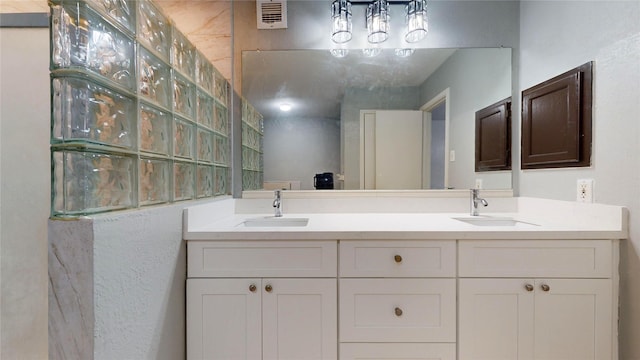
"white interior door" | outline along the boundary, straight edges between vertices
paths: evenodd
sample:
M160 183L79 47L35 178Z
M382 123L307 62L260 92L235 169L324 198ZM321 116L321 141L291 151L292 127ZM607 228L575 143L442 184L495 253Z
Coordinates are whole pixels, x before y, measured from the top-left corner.
M361 189L421 189L423 185L423 152L424 126L423 115L422 111L402 110L376 110L374 111L362 111L361 116L361 135L362 141L361 152Z

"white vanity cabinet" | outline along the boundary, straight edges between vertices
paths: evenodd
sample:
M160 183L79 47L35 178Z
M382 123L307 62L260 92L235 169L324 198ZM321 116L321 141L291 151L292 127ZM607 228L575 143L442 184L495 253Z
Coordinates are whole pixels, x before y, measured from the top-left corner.
M187 315L187 358L191 360L202 359L337 359L337 242L331 241L190 241L188 246Z
M431 359L456 360L456 279L456 241L423 241L379 240L373 241L340 241L339 301L340 359Z
M617 288L618 242L607 240L459 240L459 329L458 348L460 360L484 359L535 360L539 359L594 360L617 360L616 340L617 330Z

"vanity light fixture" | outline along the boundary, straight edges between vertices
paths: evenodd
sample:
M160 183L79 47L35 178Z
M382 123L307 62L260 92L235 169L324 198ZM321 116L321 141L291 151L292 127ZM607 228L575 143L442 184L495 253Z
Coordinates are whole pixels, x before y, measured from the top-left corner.
M352 20L351 1L347 0L335 0L332 4L331 12L332 20L332 40L336 43L345 43L352 39Z
M351 40L352 36L352 6L361 5L367 5L365 16L368 42L372 44L378 44L388 40L390 33L390 5L405 5L405 18L407 27L404 36L404 40L409 43L415 43L425 38L428 31L427 4L427 0L333 0L331 7L332 31L331 37L332 41L338 44L344 44Z

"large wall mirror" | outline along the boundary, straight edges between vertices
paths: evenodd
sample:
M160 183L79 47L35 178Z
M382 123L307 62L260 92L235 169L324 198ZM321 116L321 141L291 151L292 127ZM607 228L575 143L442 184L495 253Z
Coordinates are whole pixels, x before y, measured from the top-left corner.
M511 48L462 48L457 49L416 49L411 56L401 57L392 49L385 49L373 57L366 56L363 51L351 49L344 58L335 57L327 50L243 51L241 65L242 96L264 116L264 183L291 183L302 190L314 190L314 176L327 172L334 174L334 189L461 189L475 187L480 180L484 189L511 189L511 171L475 172L475 112L511 95ZM291 106L289 112L279 109L284 104ZM416 181L403 181L413 177Z

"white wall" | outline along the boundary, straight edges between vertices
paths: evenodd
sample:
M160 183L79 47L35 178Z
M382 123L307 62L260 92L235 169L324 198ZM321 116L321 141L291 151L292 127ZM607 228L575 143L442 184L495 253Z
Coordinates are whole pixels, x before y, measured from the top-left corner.
M7 359L45 359L47 355L47 223L50 203L49 110L49 72L48 68L49 34L48 29L19 29L1 28L0 33L0 105L0 191L2 198L0 209L0 245L1 251L0 326L1 332L0 357Z
M594 61L594 101L592 166L588 168L520 171L519 175L520 195L565 200L576 200L576 179L591 178L595 180L595 198L598 203L627 206L630 210L630 222L631 240L623 242L621 249L621 267L620 360L640 359L640 272L640 163L638 157L640 153L640 1L522 1L520 15L520 90L523 90L589 61Z
M313 176L318 173L329 172L334 173L334 185L338 184L335 174L340 173L340 121L336 119L288 117L264 119L264 181L300 181L302 190L314 190Z

